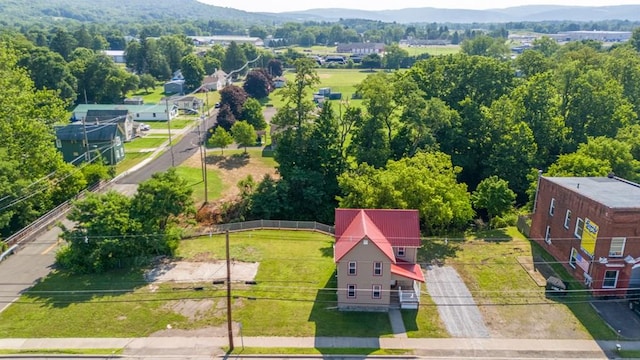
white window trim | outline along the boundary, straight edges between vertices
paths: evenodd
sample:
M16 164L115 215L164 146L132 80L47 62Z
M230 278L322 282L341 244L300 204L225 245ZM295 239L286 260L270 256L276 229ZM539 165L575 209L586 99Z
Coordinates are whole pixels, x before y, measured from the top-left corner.
M398 257L404 257L406 253L406 251L405 247L398 247L397 254Z
M354 261L349 261L348 264L348 269L347 274L351 276L353 276L357 275L357 263ZM353 268L353 273L352 271Z
M554 216L555 210L555 202L556 202L555 198L552 198L550 204L549 210L549 214L550 216Z
M376 276L382 276L383 272L383 266L382 262L374 262L373 265L373 275ZM376 273L376 270L379 270L379 274ZM379 265L379 269L375 266Z
M612 237L611 239L611 243L609 251L609 257L611 257L620 258L624 256L624 252L626 244L626 237ZM618 240L618 241L622 240L622 247L621 245L620 253L618 254L613 253L611 248L614 242L614 240Z
M570 255L569 264L573 269L577 269L576 268L577 259L575 259L575 255L578 253L576 249L572 247ZM572 261L572 260L574 260L573 264Z
M353 284L348 284L347 287L347 294L346 294L348 299L353 299L357 298L357 286ZM350 295L351 289L353 289L353 296Z
M582 235L577 233L579 229L584 229L584 219L577 217L576 220L576 224L574 230L574 237L581 239L582 237ZM582 226L579 227L578 225L581 221L582 222Z
M382 286L380 285L372 285L372 299L381 299L382 297ZM378 296L376 298L375 294L376 290L378 292Z
M570 228L571 218L571 210L567 209L565 215L564 225L565 229L569 229Z
M615 270L607 270L606 272L605 270L603 277L603 282L602 280L603 285L602 288L616 288L617 286L617 281L619 277L619 271ZM607 272L615 272L616 275L615 276L614 285L612 286L604 286Z
M548 244L551 244L551 236L550 238L551 230L551 226L547 226L546 228L544 241Z

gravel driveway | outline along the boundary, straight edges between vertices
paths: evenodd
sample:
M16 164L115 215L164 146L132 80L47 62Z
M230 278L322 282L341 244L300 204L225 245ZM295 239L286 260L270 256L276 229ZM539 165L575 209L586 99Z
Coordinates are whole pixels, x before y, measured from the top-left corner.
M471 338L485 338L489 337L489 332L471 294L453 267L445 266L438 266L428 265L426 272L426 283L427 289L431 297L437 306L439 314L448 331L452 337Z

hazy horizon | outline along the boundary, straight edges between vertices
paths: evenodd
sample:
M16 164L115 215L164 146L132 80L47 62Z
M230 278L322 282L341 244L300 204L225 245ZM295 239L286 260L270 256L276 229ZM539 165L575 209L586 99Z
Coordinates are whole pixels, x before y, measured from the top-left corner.
M296 11L323 8L339 8L363 10L393 10L397 9L430 7L448 9L467 9L474 10L495 9L527 5L554 5L577 6L605 6L628 5L640 5L640 0L564 0L535 2L528 0L504 0L484 1L462 0L448 0L445 6L421 0L397 0L392 2L375 0L364 2L360 1L346 2L342 0L325 0L308 5L304 2L293 2L289 0L275 0L260 2L253 0L197 0L210 5L226 7L252 12L281 12Z

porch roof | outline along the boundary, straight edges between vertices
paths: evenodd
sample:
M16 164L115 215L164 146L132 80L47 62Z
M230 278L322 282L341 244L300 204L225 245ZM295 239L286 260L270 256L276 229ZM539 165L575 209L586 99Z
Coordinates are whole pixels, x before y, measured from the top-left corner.
M391 264L390 270L392 274L422 282L425 282L424 275L421 269L419 264L403 263L396 264Z

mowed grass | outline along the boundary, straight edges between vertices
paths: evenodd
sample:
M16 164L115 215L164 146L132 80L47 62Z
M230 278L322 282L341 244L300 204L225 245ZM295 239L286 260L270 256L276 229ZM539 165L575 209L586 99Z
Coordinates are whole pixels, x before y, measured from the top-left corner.
M326 336L387 337L392 335L387 313L340 312L336 310L336 292L335 266L333 262L333 238L317 233L298 231L250 231L230 234L230 255L235 261L260 262L255 285L244 285L236 287L232 292L235 299L233 313L234 320L242 323L244 336ZM204 257L224 259L225 245L224 236L212 236L183 242L178 254L186 259L196 259ZM439 327L436 314L420 314L419 326ZM415 328L416 332L426 330Z
M204 193L204 185L202 169L201 168L197 168L185 166L178 166L175 171L187 181L188 186L194 191L192 196L196 204L200 204L204 202L205 198ZM219 198L224 188L219 174L217 171L207 169L207 192L209 201Z
M53 271L0 314L0 338L64 337L145 337L170 325L175 329L193 329L224 326L226 322L225 286L208 283L148 284L144 279L142 271L128 272L116 272L100 275L74 275ZM230 255L233 261L260 262L255 285L232 283L232 320L241 323L244 336L330 336L389 337L393 336L387 313L341 312L336 310L336 284L333 259L333 237L313 232L267 230L234 233L230 234ZM225 236L216 235L182 241L177 256L184 261L225 259ZM179 313L181 305L198 304L207 301L211 306L202 310L194 319ZM422 310L417 315L419 327L426 326L432 329L440 326L436 316ZM411 329L416 332L437 333L444 330Z
M610 332L584 298L577 304L573 304L567 299L550 298L546 296L544 287L539 287L518 262L518 257L524 257L529 262L533 261L532 243L512 227L504 229L476 233L457 245L461 246L455 258L446 261L457 270L471 292L483 315L485 322L490 329L504 337L537 338L585 338L608 339ZM581 312L573 311L577 305Z
M127 337L146 336L155 331L166 328L167 324L185 322L185 317L163 307L170 298L176 298L182 295L168 291L149 291L140 272L118 272L101 275L70 275L54 271L24 294L18 300L0 314L0 338L77 337Z
M269 167L275 168L278 164L273 157L262 157L262 148L248 147L247 152L250 158L255 159L263 165ZM234 156L238 156L244 154L244 148L234 149L228 148L224 150L224 156L227 157ZM209 149L207 152L207 156L220 156L221 152L219 148L214 149ZM253 179L256 180L261 180L259 179Z
M367 76L373 73L368 70L354 69L328 69L318 68L316 70L320 80L320 84L312 89L313 92L317 92L321 88L331 87L331 92L337 92L342 93L342 101L348 101L351 106L359 106L362 100L354 100L350 98L356 91L356 86L362 82ZM281 90L279 89L269 95L270 102L277 108L281 108L284 103L281 94ZM284 74L287 81L292 81L295 77L295 73L288 72ZM334 111L339 112L339 102L335 101Z
M158 121L154 122L150 121L144 123L149 125L151 129L158 130L168 130L170 124L171 129L182 129L193 123L196 120L190 119L173 119L169 125L166 121Z
M162 143L168 140L168 136L158 135L154 135L153 137L149 136L144 137L140 138L137 138L130 142L125 144L125 149L128 153L131 152L135 152L143 150L152 149L159 147Z
M143 161L153 153L149 152L147 153L140 152L126 152L125 157L121 162L116 165L116 173L119 174L130 169L136 165Z

